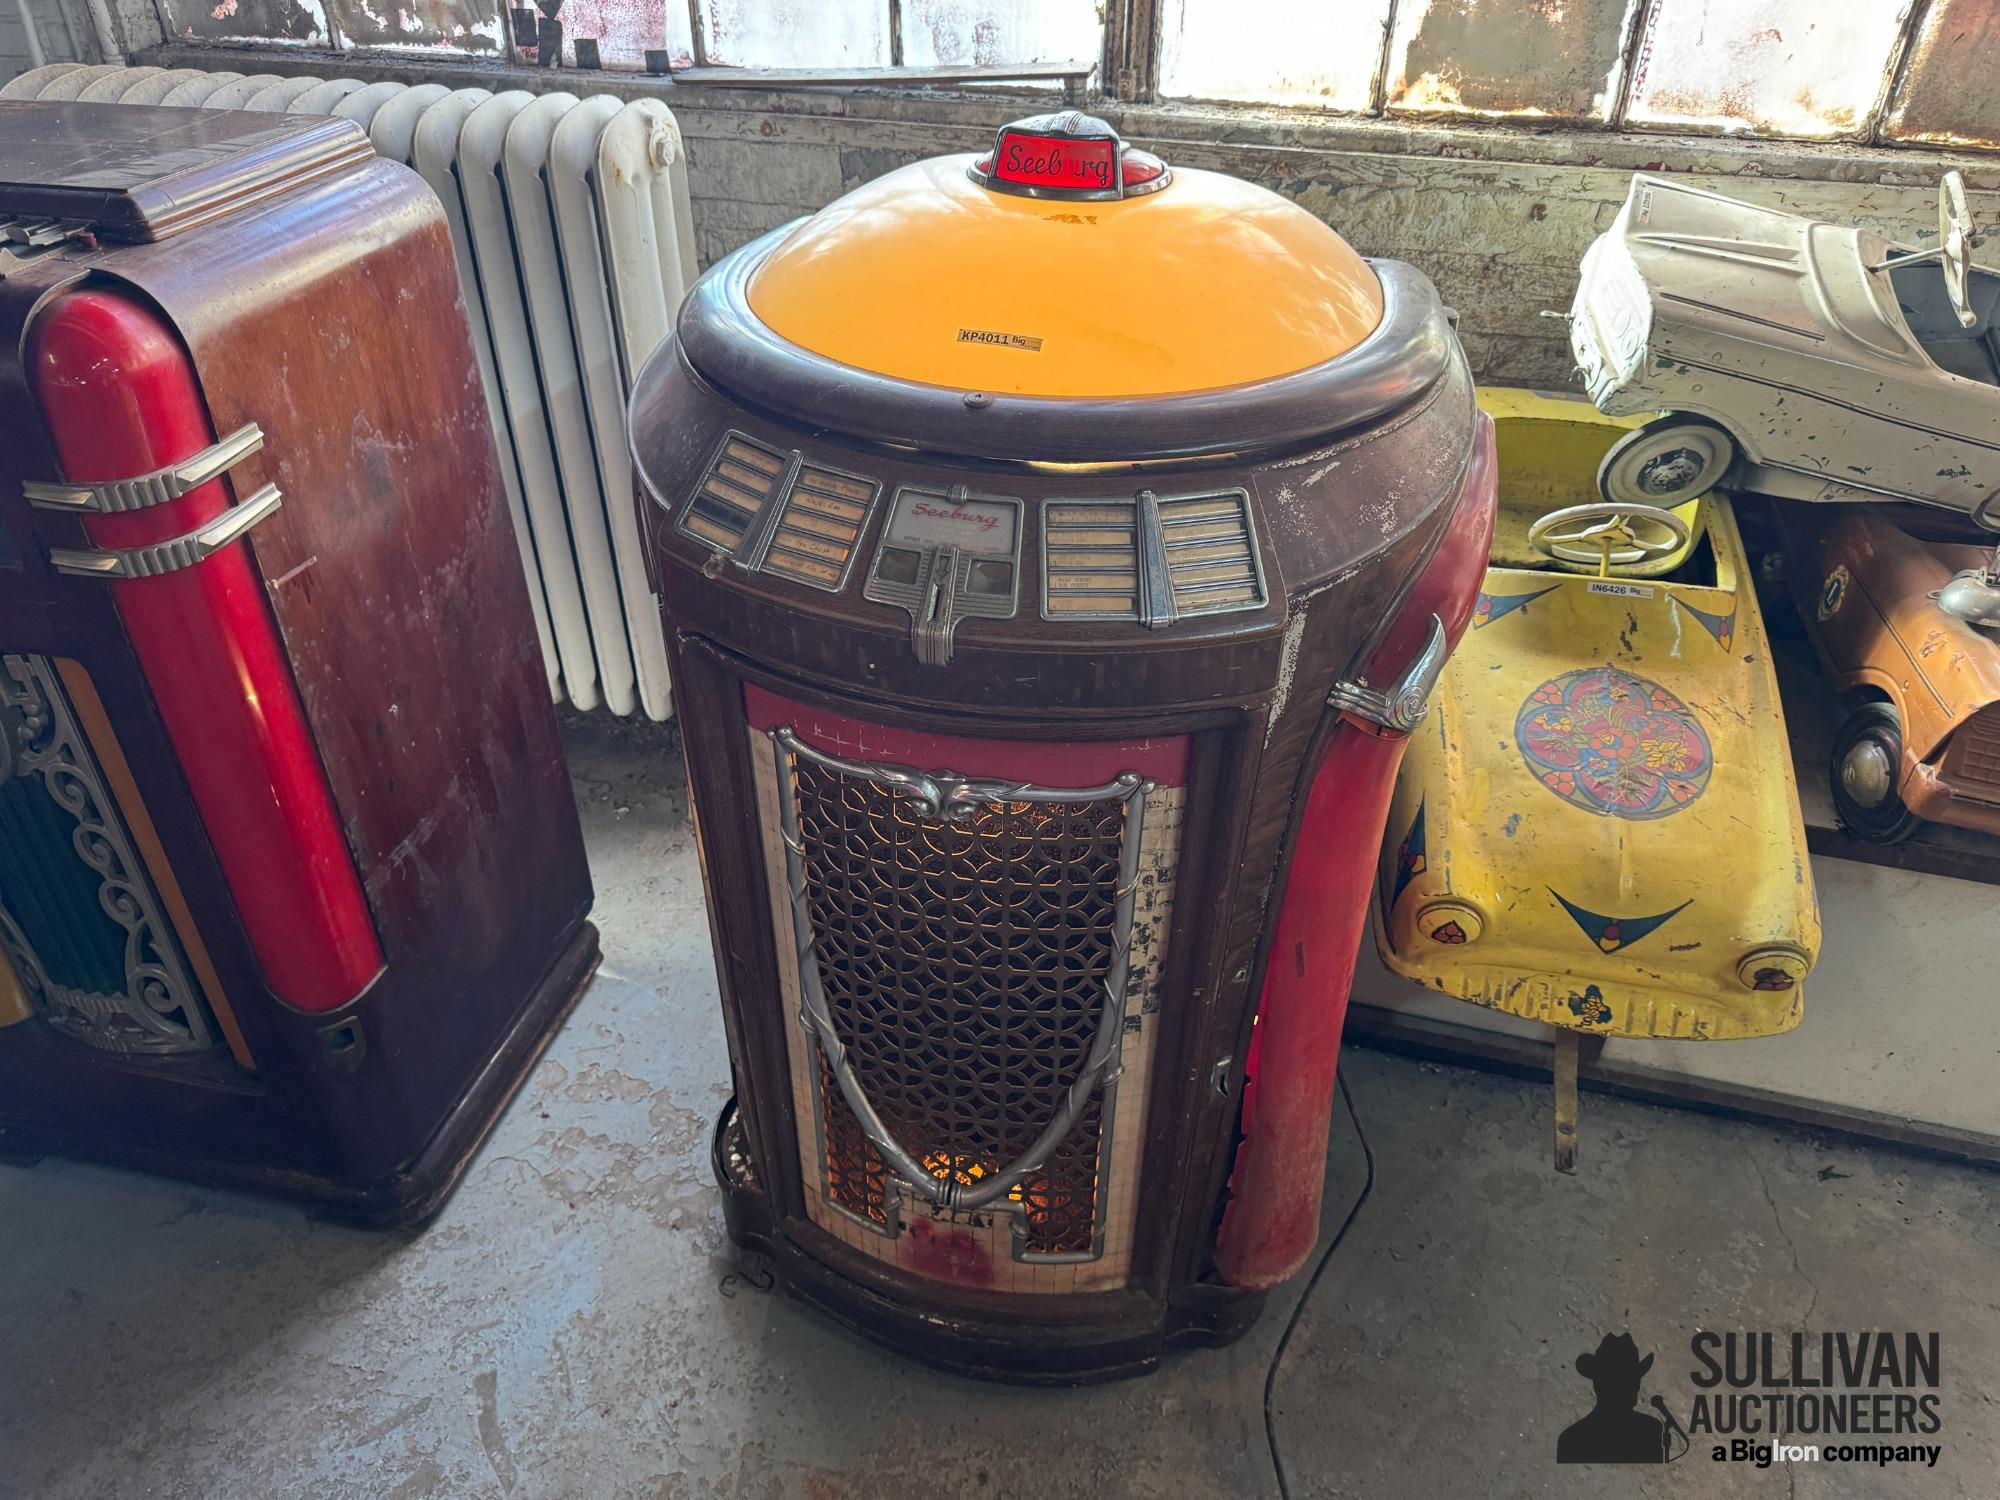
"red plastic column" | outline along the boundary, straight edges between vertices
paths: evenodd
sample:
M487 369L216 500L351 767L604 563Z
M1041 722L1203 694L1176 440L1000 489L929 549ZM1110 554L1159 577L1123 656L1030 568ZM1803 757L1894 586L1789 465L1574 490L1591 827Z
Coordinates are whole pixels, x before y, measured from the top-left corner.
M82 585L108 588L154 699L267 982L279 999L308 1012L335 1009L357 996L384 967L381 948L264 592L245 543L238 540L194 566L155 576ZM133 478L187 459L216 440L189 355L157 312L130 294L96 287L61 296L30 328L32 383L67 482L81 484ZM222 514L232 502L224 481L214 480L172 502L133 512L88 515L84 529L95 548L132 548L187 534Z
M1239 1146L1216 1250L1217 1271L1231 1285L1262 1290L1286 1280L1302 1266L1317 1240L1338 1050L1391 796L1407 738L1347 720L1336 727L1309 790L1275 927L1246 1068ZM1491 421L1480 417L1474 457L1445 538L1408 594L1367 668L1370 682L1392 682L1419 650L1436 613L1454 645L1470 619L1490 552L1498 480Z

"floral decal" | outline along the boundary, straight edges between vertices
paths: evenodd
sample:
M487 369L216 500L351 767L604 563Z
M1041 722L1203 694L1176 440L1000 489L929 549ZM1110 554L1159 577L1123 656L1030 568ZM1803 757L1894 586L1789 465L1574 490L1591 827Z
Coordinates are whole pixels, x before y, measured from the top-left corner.
M1709 737L1685 705L1660 685L1607 666L1567 673L1539 686L1523 705L1516 720L1516 743L1529 769L1551 792L1572 804L1594 812L1636 821L1668 816L1691 804L1706 788L1714 766Z

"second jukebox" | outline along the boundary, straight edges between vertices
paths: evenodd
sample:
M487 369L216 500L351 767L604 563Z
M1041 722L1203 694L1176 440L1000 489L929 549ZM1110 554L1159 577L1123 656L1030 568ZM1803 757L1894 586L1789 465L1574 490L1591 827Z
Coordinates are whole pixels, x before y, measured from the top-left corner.
M379 159L351 121L113 105L0 101L0 728L0 1152L62 1153L296 1196L368 1224L413 1224L435 1210L596 967L589 876L439 202L412 172Z

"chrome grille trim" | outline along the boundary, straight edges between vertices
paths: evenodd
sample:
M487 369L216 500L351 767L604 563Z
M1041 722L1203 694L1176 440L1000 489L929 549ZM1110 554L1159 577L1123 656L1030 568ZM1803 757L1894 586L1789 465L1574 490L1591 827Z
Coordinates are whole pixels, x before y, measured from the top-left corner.
M903 1193L941 1209L1011 1211L1015 1259L1040 1262L1090 1261L1101 1255L1116 1090L1125 1034L1131 944L1146 805L1153 783L1130 771L1096 788L1054 788L922 771L909 766L842 759L815 749L783 725L771 732L800 1004L800 1022L809 1053L830 1077L861 1132L885 1166L876 1210L876 1177L870 1172L868 1203L880 1218L865 1218L828 1190L828 1205L888 1237L900 1233L898 1202ZM1016 1159L962 1180L949 1164L940 1176L900 1143L871 1100L835 1020L821 966L821 936L812 920L813 896L800 793L801 765L862 783L944 830L969 829L986 818L1001 819L1036 803L1083 809L1093 803L1118 803L1118 856L1108 934L1109 952L1087 1053L1074 1075L1058 1090L1046 1124ZM1079 1122L1095 1124L1088 1248L1037 1252L1028 1243L1028 1205L1010 1199L1077 1135ZM822 1168L833 1164L825 1109L819 1119ZM1053 1199L1059 1189L1052 1175L1038 1178ZM836 859L839 851L819 850L817 858ZM1009 1087L1026 1088L1007 1073Z

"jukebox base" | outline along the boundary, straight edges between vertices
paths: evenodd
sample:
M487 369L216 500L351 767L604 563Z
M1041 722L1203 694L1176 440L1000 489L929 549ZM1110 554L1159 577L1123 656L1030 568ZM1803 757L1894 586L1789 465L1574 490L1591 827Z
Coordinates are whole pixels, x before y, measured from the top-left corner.
M950 1306L924 1306L878 1282L879 1273L856 1256L852 1274L836 1264L853 1253L808 1222L783 1223L758 1181L732 1098L721 1111L712 1142L712 1164L724 1201L725 1228L740 1253L762 1259L755 1271L768 1275L770 1287L824 1314L843 1327L906 1358L956 1375L1027 1385L1063 1388L1146 1375L1174 1348L1221 1347L1239 1338L1256 1322L1266 1295L1202 1281L1181 1288L1164 1300L1140 1292L1092 1294L1093 1312L1080 1312L1073 1301L1058 1322L1027 1323L1016 1309L1004 1315L982 1315L955 1298Z
M367 1180L289 1170L281 1165L209 1156L184 1143L164 1146L46 1122L10 1119L0 1110L0 1161L27 1167L44 1156L70 1157L217 1186L300 1200L327 1219L370 1229L416 1229L426 1224L443 1208L471 1161L578 1002L602 960L597 928L586 921L579 928L493 1048L491 1058L417 1153L392 1172ZM240 1081L230 1092L242 1094Z

